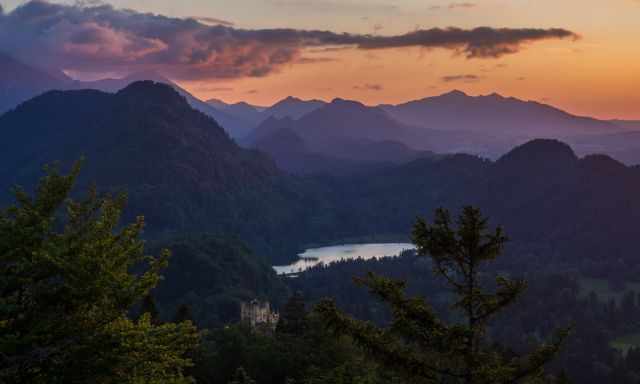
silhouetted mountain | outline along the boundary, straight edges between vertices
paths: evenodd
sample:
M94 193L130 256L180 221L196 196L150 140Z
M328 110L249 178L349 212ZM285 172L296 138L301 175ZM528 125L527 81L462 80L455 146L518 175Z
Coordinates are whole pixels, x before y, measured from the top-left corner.
M314 141L313 145L322 145L321 141L330 141L335 137L376 140L390 140L402 138L408 135L409 128L391 119L387 113L379 108L368 107L359 102L346 100L339 98L301 117L296 123L305 137Z
M295 194L288 196L288 188L272 160L260 153L238 147L213 119L191 108L186 99L169 86L146 81L137 82L114 94L93 90L53 91L25 102L15 110L0 117L0 128L4 138L0 144L0 201L9 201L9 188L17 183L31 189L41 174L41 165L60 160L63 166L85 155L87 160L82 173L81 185L95 180L101 190L128 190L130 204L129 215L146 214L149 235L162 232L209 231L220 233L232 233L242 238L261 254L287 258L297 251L297 244L269 240L288 221L305 222L301 207L311 206L307 199L303 204ZM264 224L265 217L278 225Z
M79 81L71 79L61 72L44 71L20 62L4 54L0 54L0 114L14 108L24 101L48 91L55 90L67 90L94 89L114 93L137 81L149 80L170 85L186 98L192 107L212 117L226 129L232 137L238 138L246 136L255 125L256 121L246 120L229 113L219 110L200 100L170 80L155 72L147 72L135 73L126 77L117 79L107 79L95 81Z
M54 160L71 161L86 153L89 160L87 166L103 185L113 186L124 185L154 186L184 187L197 182L202 190L212 193L244 187L248 184L259 183L262 178L277 175L275 167L267 158L237 147L216 122L191 108L185 98L168 86L148 81L134 83L113 95L97 91L53 91L31 100L0 118L0 128L7 137L2 146L2 181L6 183L11 177L17 177L27 170L38 171L42 164Z
M247 144L255 143L258 138L281 128L293 129L304 141L307 151L329 157L361 161L373 161L397 163L405 162L420 156L416 152L455 153L470 153L492 158L497 158L514 146L522 144L532 138L524 134L517 134L513 127L527 126L516 122L527 114L531 123L533 114L543 111L548 115L570 120L570 124L586 121L588 126L610 128L611 124L590 119L577 118L546 106L521 102L514 99L506 99L496 95L476 98L470 97L457 90L439 97L402 106L369 107L357 102L337 99L295 120L266 119L249 137ZM435 118L427 119L432 128L401 123L392 116L395 109L434 113ZM507 130L507 124L512 132L500 132L486 128L489 123L481 119L487 119L491 122L499 121L498 128ZM547 129L545 124L552 124L550 129L558 125L545 120L544 116L537 120ZM272 148L266 149L273 157L279 157ZM450 119L443 127L436 122ZM388 142L384 145L371 146L375 142ZM500 116L501 110L510 110L504 116ZM456 126L447 125L457 121ZM482 132L483 127L490 132Z
M141 72L132 74L123 78L115 79L107 79L89 82L77 82L73 89L95 89L113 93L118 91L126 87L133 82L149 80L160 83L168 84L184 97L193 108L213 118L234 138L240 138L246 136L254 126L254 122L244 119L222 110L202 101L175 83L160 74L156 72Z
M220 99L212 98L213 99L206 100L206 103L220 110L222 110L228 107L231 104L228 104Z
M291 127L286 125L286 121L293 122L289 117L281 119L285 121L282 128L279 128L264 136L260 136L252 146L257 149L270 155L279 167L293 174L314 174L347 175L364 172L370 172L390 165L384 158L389 156L388 153L396 149L394 143L378 143L352 142L351 150L356 153L369 149L370 159L362 159L358 160L334 157L310 151L305 142ZM376 154L375 147L380 148L381 155ZM406 155L403 145L400 149L402 155ZM274 122L281 121L272 117Z
M537 140L514 149L495 162L467 155L445 156L433 159L422 159L361 177L352 177L339 193L340 197L336 210L351 213L343 216L342 225L351 229L350 235L355 237L375 233L408 233L416 214L430 215L435 208L445 207L456 211L465 205L479 206L491 219L493 224L504 225L511 240L509 247L513 264L526 261L544 267L551 262L569 261L574 266L596 262L605 265L615 259L617 264L609 267L633 270L637 267L636 244L640 231L636 223L640 213L640 171L635 167L628 167L604 155L589 156L579 159L567 145L553 140Z
M133 74L121 79L108 79L90 82L74 81L61 72L48 73L0 54L0 114L37 95L51 89L97 89L114 93L135 81L148 80L169 84L187 99L191 106L212 117L234 138L244 143L254 143L257 135L252 132L272 116L278 118L289 117L297 121L312 114L305 122L313 127L305 134L297 133L305 140L310 151L316 154L345 157L345 150L335 149L327 154L326 145L333 146L338 134L344 140L367 140L395 142L396 150L400 143L417 150L444 153L471 153L496 159L513 147L535 138L560 138L570 143L580 155L596 152L606 153L628 164L640 163L636 142L606 136L601 142L598 135L609 135L632 130L640 130L640 122L618 120L603 121L586 117L575 116L545 104L504 97L497 94L473 97L458 91L397 105L384 105L377 109L366 107L358 103L337 99L330 103L317 100L304 101L291 96L265 109L242 102L231 105L215 99L205 103L160 74L151 72ZM396 161L393 150L388 150L387 158ZM354 129L355 121L368 129ZM322 137L325 131L332 136L327 139ZM317 113L324 107L330 107L323 113ZM393 136L388 133L396 128ZM325 126L320 131L316 126Z
M248 144L256 147L272 155L281 167L293 172L319 172L318 163L321 158L328 163L328 171L341 161L345 163L340 169L360 169L367 163L380 165L384 164L406 162L421 156L430 156L427 152L414 150L398 141L409 135L410 128L402 125L391 119L382 109L367 107L357 102L337 99L295 120L289 117L282 118L270 117L254 130L247 140Z
M240 103L231 104L226 107L224 111L240 119L242 119L250 123L252 129L265 119L264 113L259 110L254 106L244 102L238 102ZM244 137L252 131L250 130L242 137Z
M630 120L610 120L609 122L614 124L623 129L628 130L636 131L640 131L640 121Z
M278 102L264 111L264 116L273 116L277 118L290 117L294 119L298 119L303 116L321 107L326 104L324 101L316 100L303 100L290 96Z
M294 120L290 117L279 118L272 116L267 118L259 125L244 139L244 143L250 146L255 146L256 144L269 136L274 134L283 129L294 131L295 129L295 125Z
M177 232L210 232L242 238L258 253L267 256L275 263L286 261L306 244L390 234L397 236L407 235L417 214L428 214L441 205L455 210L469 204L481 207L494 222L506 226L513 241L511 251L523 251L517 257L532 259L608 260L612 256L629 263L634 260L639 232L636 222L640 214L640 171L602 155L579 159L568 145L554 140L535 140L514 149L495 162L467 155L420 158L403 165L377 165L364 174L351 174L347 177L298 178L281 174L266 155L238 147L211 118L191 108L184 97L167 85L140 81L114 94L91 90L50 92L30 100L0 118L0 127L4 140L0 144L0 188L8 201L8 188L16 182L32 188L42 165L59 159L65 165L85 154L87 159L80 182L84 185L95 180L102 190L128 189L130 200L129 215L145 213L151 236ZM366 132L373 136L351 141L363 122L384 120L381 110L339 100L298 120L286 119L291 127L273 131L259 140L261 147L280 146L293 151L278 150L279 155L298 155L298 166L309 164L340 169L359 164L352 157L368 160L385 158L384 151L395 146L381 141L387 131L381 126ZM306 134L320 142L323 133L350 148L351 158L330 157L310 150ZM332 114L348 119L349 124L339 125ZM348 152L336 145L332 153Z
M575 164L578 160L578 158L570 146L560 141L551 139L536 139L515 148L500 158L496 163L499 167L503 164L507 164L511 167L519 168L526 167L535 167L538 169L543 169L556 168L560 165L565 164Z
M557 138L588 133L611 133L621 130L615 124L586 117L575 116L548 105L494 94L474 97L459 91L453 91L442 95L414 101L394 106L383 106L393 117L404 123L433 129L475 132L493 136L504 136L524 138Z
M640 164L640 131L628 131L619 133L592 135L584 135L567 138L566 141L571 144L580 155L597 154L607 154L622 162L632 165L636 165Z
M268 153L271 152L275 153L300 151L301 152L306 152L307 150L304 140L289 127L285 126L274 131L270 134L259 138L255 145L256 148L263 150Z
M14 108L19 104L46 91L54 89L62 89L68 86L70 79L64 78L64 74L59 74L55 76L44 71L25 64L4 54L0 53L0 114Z

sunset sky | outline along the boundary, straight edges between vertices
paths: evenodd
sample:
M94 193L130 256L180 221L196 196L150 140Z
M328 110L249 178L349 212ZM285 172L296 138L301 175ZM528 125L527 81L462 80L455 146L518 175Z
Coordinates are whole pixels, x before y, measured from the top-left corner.
M574 113L605 118L640 119L640 0L395 0L111 0L107 3L84 1L85 9L75 1L35 2L0 0L4 10L0 18L0 49L32 64L46 63L81 79L123 75L127 72L152 69L160 71L202 99L217 98L230 102L243 101L265 106L289 95L329 100L335 97L355 99L370 104L402 102L458 89L474 95L495 93L550 103Z

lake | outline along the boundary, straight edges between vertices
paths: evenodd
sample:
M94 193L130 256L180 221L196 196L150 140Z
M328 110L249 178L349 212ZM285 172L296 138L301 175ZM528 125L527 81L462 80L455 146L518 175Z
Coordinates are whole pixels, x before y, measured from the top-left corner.
M365 259L387 256L397 256L404 250L416 249L413 244L405 243L369 243L367 244L348 244L308 249L299 255L300 259L292 264L273 267L278 274L289 274L301 272L319 264L329 264L336 261L360 258Z

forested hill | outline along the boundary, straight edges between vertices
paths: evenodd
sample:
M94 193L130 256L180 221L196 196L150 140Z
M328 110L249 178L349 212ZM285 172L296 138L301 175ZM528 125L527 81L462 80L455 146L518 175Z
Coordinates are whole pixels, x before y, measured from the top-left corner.
M640 170L600 155L578 158L569 146L554 140L535 140L513 150L495 162L468 155L456 155L419 159L403 165L373 169L358 176L340 177L293 177L280 172L268 156L236 145L215 121L190 107L183 97L169 86L148 82L138 82L115 94L92 91L49 92L0 117L0 126L4 139L0 144L0 186L3 203L10 199L9 187L17 183L31 188L40 175L42 165L59 160L66 165L82 156L86 157L80 183L96 182L101 190L127 190L129 197L128 215L145 214L148 223L146 236L155 237L192 232L232 235L245 241L253 251L279 263L289 260L306 245L341 241L358 237L377 238L407 235L417 214L429 214L441 206L455 210L468 203L482 208L495 223L509 228L513 246L522 250L521 254L534 254L548 257L598 260L616 268L625 269L617 260L632 261L636 255L635 243L640 234L635 222L640 215Z
M0 130L4 138L0 143L0 202L7 203L11 197L9 190L16 183L31 189L42 174L42 165L59 161L65 170L72 161L85 157L80 183L85 185L95 181L101 191L127 190L129 198L128 217L144 214L147 221L147 236L157 236L169 232L209 232L234 234L246 241L257 251L268 255L295 254L294 246L278 241L269 243L269 239L278 238L283 227L294 228L289 233L295 235L296 223L303 221L301 211L309 206L307 194L302 205L300 194L287 192L296 185L287 181L268 156L239 147L213 119L191 108L184 98L167 85L146 81L134 83L116 94L91 90L69 91L52 91L28 101L16 109L0 117Z
M279 175L271 160L257 153L239 148L214 120L192 109L183 97L167 85L145 81L135 83L115 94L87 90L77 91L52 91L29 101L0 118L0 126L5 139L0 145L2 184L19 181L33 171L38 171L41 165L54 159L64 162L76 160L82 155L86 156L90 175L96 175L100 184L115 186L126 184L129 188L145 185L163 185L198 184L198 188L208 192L218 192L261 183L264 178Z
M636 239L640 236L640 230L635 223L640 215L640 168L628 167L606 156L596 154L579 159L568 145L554 140L534 140L513 150L495 162L468 155L457 155L438 160L420 160L375 174L353 179L348 183L351 187L341 193L341 209L352 213L345 225L360 233L385 233L400 229L407 233L417 213L428 215L436 208L442 206L457 211L462 205L474 205L482 208L494 223L508 227L513 247L518 246L522 254L578 260L595 259L610 268L624 268L619 265L623 259L630 265L637 265Z

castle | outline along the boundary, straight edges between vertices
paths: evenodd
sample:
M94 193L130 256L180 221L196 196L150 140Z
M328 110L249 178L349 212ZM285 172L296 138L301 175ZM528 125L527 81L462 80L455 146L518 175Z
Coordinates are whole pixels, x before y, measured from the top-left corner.
M261 302L255 299L249 302L241 302L241 322L251 325L252 328L263 327L265 326L274 330L279 320L279 314L271 309L269 302Z

